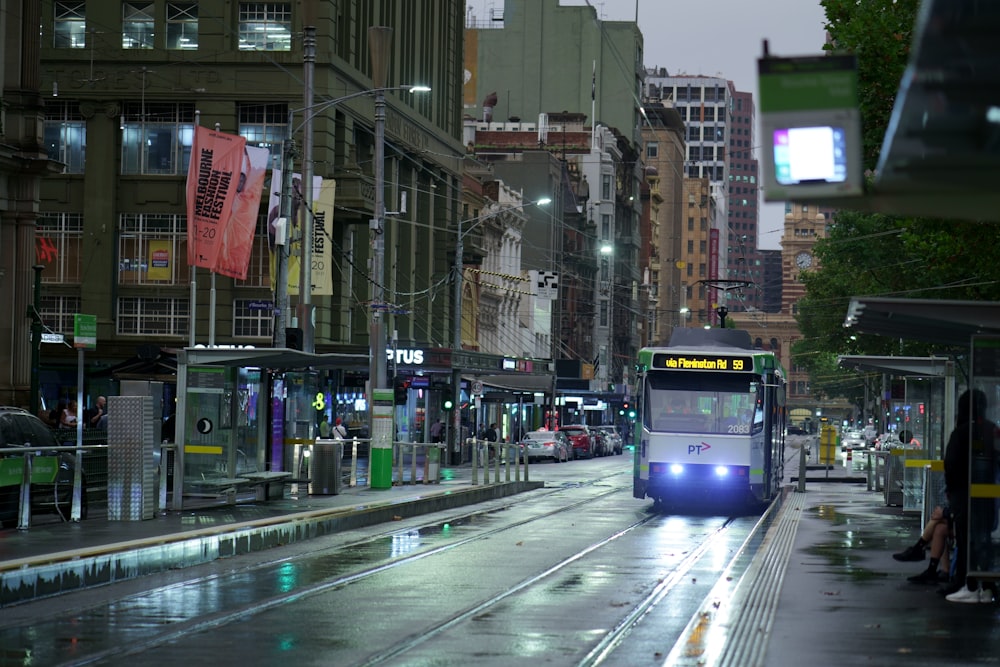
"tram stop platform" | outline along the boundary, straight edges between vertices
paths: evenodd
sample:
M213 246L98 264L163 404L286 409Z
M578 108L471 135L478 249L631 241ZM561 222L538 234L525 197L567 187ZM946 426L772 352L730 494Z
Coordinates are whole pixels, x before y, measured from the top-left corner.
M923 570L929 561L900 563L891 556L915 542L921 528L919 515L885 505L883 492L870 491L864 475L843 466L807 466L804 492L798 492L797 456L786 464L787 485L759 550L729 599L706 599L699 619L716 619L683 637L671 655L683 656L675 664L779 667L806 664L822 667L847 664L927 666L996 664L1000 659L1000 606L994 604L963 604L945 601L933 585L910 584L906 578ZM440 484L394 486L389 489L350 487L333 496L286 495L282 500L161 514L147 521L109 522L93 517L82 523L39 523L27 531L0 531L0 607L89 586L182 567L316 537L342 530L478 503L542 487L541 481L472 485L470 466L444 467Z

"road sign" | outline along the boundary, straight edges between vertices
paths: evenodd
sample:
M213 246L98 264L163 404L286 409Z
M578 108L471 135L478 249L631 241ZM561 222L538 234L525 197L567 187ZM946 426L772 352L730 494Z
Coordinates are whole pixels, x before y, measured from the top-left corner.
M97 317L94 315L87 315L78 313L74 315L74 348L79 349L96 349L97 343Z
M64 335L60 333L42 333L40 339L40 343L64 343Z
M471 393L478 395L481 395L483 392L483 383L478 380L474 380L471 385Z

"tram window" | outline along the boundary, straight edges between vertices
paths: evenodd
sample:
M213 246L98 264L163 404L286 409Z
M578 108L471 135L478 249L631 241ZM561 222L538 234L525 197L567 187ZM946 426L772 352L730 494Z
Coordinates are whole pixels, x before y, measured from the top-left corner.
M755 376L744 374L714 374L663 373L648 374L644 397L643 424L653 431L732 434L746 435L759 432L763 426L763 410L760 401L760 384L752 381Z

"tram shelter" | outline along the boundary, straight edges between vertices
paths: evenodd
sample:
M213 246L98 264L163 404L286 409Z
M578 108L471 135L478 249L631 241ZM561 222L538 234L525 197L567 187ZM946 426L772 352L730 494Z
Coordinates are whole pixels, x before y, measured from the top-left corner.
M315 438L315 373L323 369L367 366L369 357L362 354L316 354L283 348L190 347L180 351L177 357L176 443L172 508L178 510L195 503L214 502L235 502L238 491L268 477L291 477L295 460L293 452L296 444L311 444Z
M844 325L864 333L929 342L967 349L969 361L965 385L972 390L982 391L987 401L984 417L995 424L1000 423L1000 302L957 301L868 297L852 297ZM982 442L970 441L970 482L968 572L970 576L1000 580L1000 533L993 530L1000 502L1000 433L983 435ZM954 420L944 425L946 435L950 433L955 424Z

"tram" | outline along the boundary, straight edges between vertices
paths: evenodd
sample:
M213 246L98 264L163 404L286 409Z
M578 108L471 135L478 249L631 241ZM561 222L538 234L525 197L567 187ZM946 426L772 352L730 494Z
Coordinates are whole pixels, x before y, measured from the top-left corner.
M695 329L677 328L667 346L642 348L638 358L638 411L635 435L633 496L637 498L652 498L656 509L680 506L695 508L724 503L759 509L774 499L782 485L785 418L785 374L775 353L752 348L750 335L745 331L730 329Z

